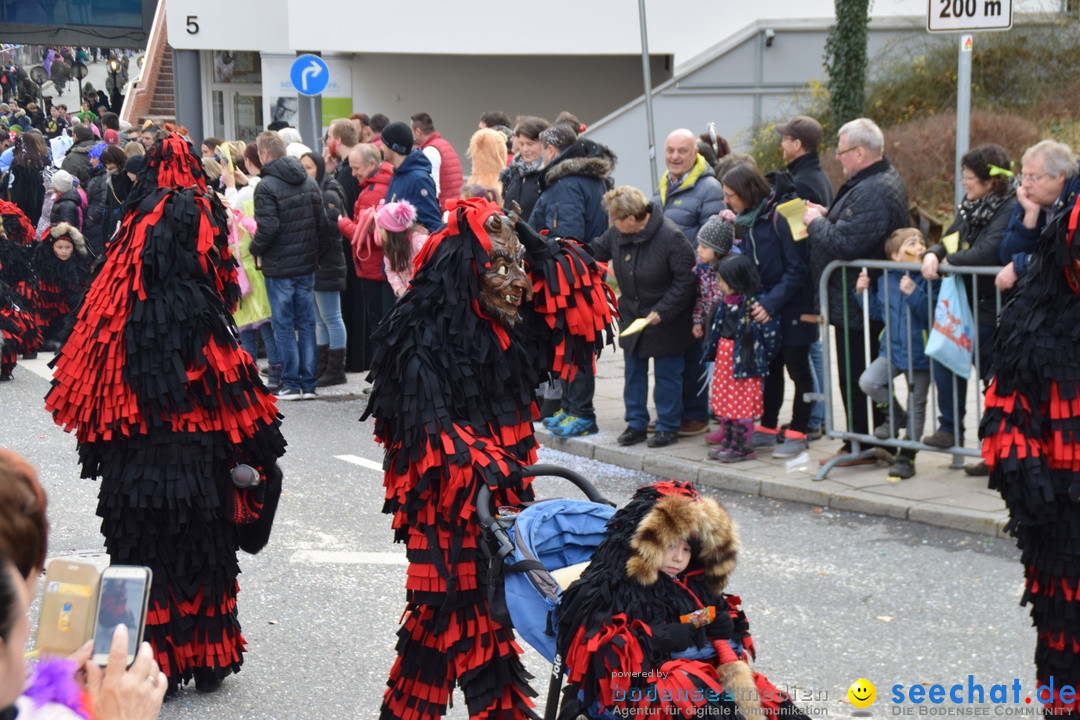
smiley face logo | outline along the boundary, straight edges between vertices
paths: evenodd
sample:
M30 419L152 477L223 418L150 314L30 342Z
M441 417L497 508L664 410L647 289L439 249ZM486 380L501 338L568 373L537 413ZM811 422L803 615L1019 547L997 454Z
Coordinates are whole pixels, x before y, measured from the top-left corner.
M858 708L865 708L873 704L876 699L876 688L872 683L862 678L861 678L849 687L847 695L852 705Z

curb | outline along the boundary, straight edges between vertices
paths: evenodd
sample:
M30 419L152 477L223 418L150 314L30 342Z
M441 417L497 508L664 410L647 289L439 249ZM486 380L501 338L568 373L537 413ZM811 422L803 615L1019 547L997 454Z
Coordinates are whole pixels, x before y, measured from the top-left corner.
M717 463L681 458L658 452L644 452L611 444L599 444L583 438L555 438L538 426L535 436L540 444L554 450L636 471L693 482L716 489L862 514L884 517L1011 540L1003 529L1008 519L1007 511L988 511L892 496L870 490L860 490L832 480L812 481L808 478L777 477L770 474L739 472Z

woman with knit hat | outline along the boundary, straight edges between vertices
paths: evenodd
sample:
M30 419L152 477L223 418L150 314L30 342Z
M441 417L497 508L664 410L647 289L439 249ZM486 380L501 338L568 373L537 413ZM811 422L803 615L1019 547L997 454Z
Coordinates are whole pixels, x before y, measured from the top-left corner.
M639 488L629 503L608 520L608 533L580 578L564 591L556 610L558 651L565 660L569 686L561 716L603 717L662 714L688 717L695 715L781 715L798 720L806 718L785 694L749 666L757 653L739 597L723 592L735 567L738 544L735 527L727 513L715 500L701 496L690 483L666 481ZM575 712L564 705L581 702Z

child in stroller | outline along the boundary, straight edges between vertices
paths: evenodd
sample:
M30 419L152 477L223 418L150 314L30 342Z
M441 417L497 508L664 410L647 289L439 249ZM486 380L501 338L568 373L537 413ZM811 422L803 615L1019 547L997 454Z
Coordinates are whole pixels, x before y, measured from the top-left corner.
M580 578L564 591L556 610L558 651L567 668L569 688L560 717L575 717L578 712L592 718L611 718L639 713L689 716L705 713L732 717L771 714L806 720L788 697L747 664L756 653L739 597L722 592L735 565L737 540L731 519L716 501L700 496L689 482L667 481L639 488L629 504L614 514L607 524L608 533Z

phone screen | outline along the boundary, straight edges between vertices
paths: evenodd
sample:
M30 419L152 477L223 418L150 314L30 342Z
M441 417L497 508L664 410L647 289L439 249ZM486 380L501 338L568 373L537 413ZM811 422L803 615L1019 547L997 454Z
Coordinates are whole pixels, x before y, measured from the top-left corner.
M145 599L147 588L147 577L110 577L107 570L102 578L99 599L99 603L94 635L94 655L108 656L116 626L122 624L128 627L128 658L133 657L141 639L142 622L145 611Z

